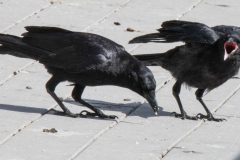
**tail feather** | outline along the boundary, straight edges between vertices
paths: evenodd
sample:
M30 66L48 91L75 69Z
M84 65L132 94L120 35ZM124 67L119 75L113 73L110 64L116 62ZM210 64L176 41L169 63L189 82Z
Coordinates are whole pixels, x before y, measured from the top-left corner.
M6 53L9 54L17 56L19 56L15 54L17 53L21 53L19 57L31 58L32 59L39 60L43 58L47 58L55 55L56 54L49 51L34 47L33 47L22 41L22 38L20 37L15 36L11 35L4 34L0 34L0 44L2 45L0 51L9 51L9 52ZM11 53L10 51L11 51L16 51ZM10 50L7 50L8 49Z
M179 39L180 36L181 38L184 34L182 32L178 32L176 28L176 30L173 30L161 29L161 32L157 33L153 33L144 35L137 37L136 37L129 41L129 44L138 43L146 43L150 42L161 43L168 43L181 41Z
M130 44L137 43L141 43L156 42L163 42L165 41L163 37L162 37L160 33L150 33L152 34L147 34L142 36L136 37L129 41Z
M10 48L4 46L0 44L0 54L6 54L11 55L22 58L30 58L24 54L20 52L18 52Z
M154 54L148 54L134 55L134 57L135 57L139 60L143 62L145 65L150 66L162 66L164 58L164 54L156 53Z

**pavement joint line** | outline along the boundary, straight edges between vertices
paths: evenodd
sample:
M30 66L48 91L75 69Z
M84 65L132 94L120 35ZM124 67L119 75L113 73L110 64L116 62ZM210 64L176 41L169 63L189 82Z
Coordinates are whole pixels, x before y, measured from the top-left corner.
M190 7L188 10L179 15L176 19L177 20L179 20L190 12L205 0L198 0L196 3L191 6Z
M212 110L214 113L217 112L221 107L222 109L222 107L226 102L227 104L227 101L235 95L240 89L240 83L227 97L227 98L222 101L222 105L220 105L216 107Z
M217 116L225 117L231 119L229 118L239 119L240 117L240 116L230 115L224 115L214 114Z
M239 119L240 117L240 116L233 115L229 115L219 114L215 114L215 115L228 118L235 118Z
M53 5L51 4L47 4L49 5L46 5L43 7L35 11L19 20L16 21L12 24L8 26L2 30L0 32L3 33L4 33L8 30L14 27L28 19L32 17L33 16L34 16L43 11Z
M116 13L120 10L126 6L127 6L128 2L129 4L131 0L128 0L123 3L118 7L112 10L104 16L95 22L84 29L83 30L84 32L89 30L92 26L96 26L100 24L106 20L107 18Z
M162 152L159 158L162 159L171 151L172 151L172 148L173 150L175 146L176 148L176 144L177 145L183 140L187 137L193 132L197 130L204 122L204 120L201 120L199 123L188 131L186 131L188 132L179 138L169 146L166 150Z
M192 133L202 126L202 124L207 123L209 122L204 120L200 120L202 121L197 124L197 125L192 128L185 134L181 137L179 138L167 148L167 150L163 152L162 153L160 157L160 158L164 158L168 153L172 151L172 149L181 142ZM240 84L236 87L237 88L232 91L234 92L231 92L227 97L226 95L227 99L226 97L222 102L220 102L218 106L211 111L215 113L219 110L219 109L223 107L226 102L240 90ZM218 123L217 121L216 123Z

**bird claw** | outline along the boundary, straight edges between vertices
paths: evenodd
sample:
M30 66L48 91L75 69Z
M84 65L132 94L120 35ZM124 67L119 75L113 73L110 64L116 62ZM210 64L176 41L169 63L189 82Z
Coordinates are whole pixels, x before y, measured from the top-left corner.
M181 118L182 120L187 119L192 120L196 120L199 118L192 116L190 116L185 113L183 114L179 114L175 112L172 112L171 115L173 115L177 118Z
M94 113L84 110L78 115L81 117L87 118L88 117L98 117L104 119L118 119L118 117L114 115L106 115L103 113Z
M198 113L196 117L199 119L207 119L208 121L212 121L219 122L226 121L226 119L224 118L216 118L212 116L214 115L210 114L204 115L200 113L199 114Z

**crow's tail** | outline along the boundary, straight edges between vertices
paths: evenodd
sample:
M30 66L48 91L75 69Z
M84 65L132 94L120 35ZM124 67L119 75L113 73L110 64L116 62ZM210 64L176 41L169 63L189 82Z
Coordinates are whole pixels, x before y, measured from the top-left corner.
M143 62L145 65L150 66L162 66L165 59L165 54L163 53L164 54L158 53L154 53L156 54L148 54L134 55L134 57L135 57L139 60Z
M141 43L156 42L165 42L165 40L163 36L159 33L150 33L152 34L148 34L136 37L129 41L130 44L137 43Z
M45 50L35 47L31 46L24 42L23 42L21 37L19 37L11 35L4 34L0 34L0 54L8 54L19 57L29 58L37 60L48 58L55 55L55 54L49 51Z

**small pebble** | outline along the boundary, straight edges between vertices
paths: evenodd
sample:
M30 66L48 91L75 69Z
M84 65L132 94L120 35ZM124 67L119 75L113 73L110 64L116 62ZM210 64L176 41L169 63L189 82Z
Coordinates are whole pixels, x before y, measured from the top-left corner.
M130 32L134 32L135 30L131 28L127 28L126 31Z
M114 22L115 25L122 25L118 22Z
M52 129L43 129L43 132L50 133L56 133L58 131L54 128L50 128Z
M126 101L130 101L132 100L128 98L126 98L122 100Z
M26 86L26 89L32 89L32 87L28 86Z

